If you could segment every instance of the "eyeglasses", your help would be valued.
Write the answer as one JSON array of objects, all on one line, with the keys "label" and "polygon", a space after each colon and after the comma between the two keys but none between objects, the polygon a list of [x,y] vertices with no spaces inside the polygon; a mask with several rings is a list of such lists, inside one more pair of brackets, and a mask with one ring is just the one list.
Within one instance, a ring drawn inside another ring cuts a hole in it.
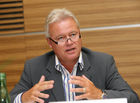
[{"label": "eyeglasses", "polygon": [[66,35],[62,35],[57,37],[56,40],[54,40],[50,37],[49,39],[53,41],[55,44],[62,45],[67,41],[70,40],[74,42],[78,41],[79,37],[80,39],[81,37],[80,33],[76,32],[72,32],[68,35],[69,37],[68,39]]}]

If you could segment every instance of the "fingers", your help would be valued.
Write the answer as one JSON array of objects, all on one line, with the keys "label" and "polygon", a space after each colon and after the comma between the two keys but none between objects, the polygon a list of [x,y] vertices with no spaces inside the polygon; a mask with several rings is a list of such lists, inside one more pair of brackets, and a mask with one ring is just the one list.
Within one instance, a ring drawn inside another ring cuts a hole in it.
[{"label": "fingers", "polygon": [[[42,93],[38,91],[30,91],[26,92],[27,95],[26,96],[27,99],[25,100],[29,99],[28,100],[33,102],[34,101],[41,103],[44,103],[44,100],[40,98],[47,98],[45,99],[49,98],[49,95],[47,94]],[[25,96],[24,93],[23,96]],[[27,94],[27,93],[28,93],[29,94]]]},{"label": "fingers", "polygon": [[71,80],[69,80],[69,83],[81,86],[82,87],[84,87],[86,82],[86,81],[83,77],[79,76],[71,76]]},{"label": "fingers", "polygon": [[44,103],[44,100],[41,99],[37,97],[32,98],[34,99],[34,102],[43,103]]},{"label": "fingers", "polygon": [[69,89],[72,91],[70,92],[82,93],[84,93],[75,97],[76,100],[85,99],[100,99],[102,94],[102,91],[94,85],[94,83],[87,78],[87,77],[83,75],[81,76],[72,76],[70,81],[68,81],[72,84],[78,85],[82,87],[80,88],[73,88]]},{"label": "fingers", "polygon": [[40,82],[41,82],[45,81],[45,77],[46,76],[42,75],[39,81]]},{"label": "fingers", "polygon": [[70,90],[71,92],[84,93],[86,92],[86,88],[71,88]]},{"label": "fingers", "polygon": [[42,91],[46,90],[54,88],[53,87],[54,81],[53,80],[47,81],[45,81],[45,77],[46,76],[42,75],[38,83],[37,85],[36,83],[36,88],[38,88],[38,91]]},{"label": "fingers", "polygon": [[84,81],[82,76],[71,76],[71,79],[77,80]]},{"label": "fingers", "polygon": [[40,98],[49,98],[49,95],[48,94],[40,93],[38,94]]},{"label": "fingers", "polygon": [[82,75],[83,76],[71,76],[71,81],[70,79],[69,83],[81,86],[81,88],[71,88],[70,91],[73,92],[80,93],[84,93],[80,95],[75,97],[76,100],[82,99],[86,99],[84,98],[89,99],[97,99],[97,97],[98,99],[97,94],[99,94],[99,92],[96,92],[98,88],[96,88],[94,84],[92,84],[94,83],[90,81],[86,76]]},{"label": "fingers", "polygon": [[46,81],[46,82],[39,84],[38,85],[38,91],[42,91],[52,89],[53,87],[54,81]]},{"label": "fingers", "polygon": [[22,101],[25,102],[35,102],[44,103],[44,100],[40,98],[47,98],[45,99],[49,98],[49,95],[47,94],[41,93],[41,91],[52,89],[54,84],[54,80],[46,81],[45,82],[45,77],[46,76],[42,75],[38,83],[32,87],[32,88],[25,92],[22,96]]},{"label": "fingers", "polygon": [[87,98],[89,95],[88,93],[84,94],[83,94],[75,97],[76,100],[79,100]]},{"label": "fingers", "polygon": [[45,102],[41,99],[39,98],[49,98],[49,95],[47,94],[41,93],[41,91],[48,90],[53,88],[54,81],[53,80],[47,81],[45,81],[45,77],[43,74],[40,79],[38,84],[36,86],[38,92],[36,97],[35,95],[35,101],[40,103],[44,103]]},{"label": "fingers", "polygon": [[70,90],[71,92],[82,93],[86,93],[88,86],[88,81],[87,80],[89,79],[84,76],[71,76],[71,80],[69,80],[69,83],[81,86],[81,88],[71,88]]},{"label": "fingers", "polygon": [[82,76],[85,80],[90,81],[85,75],[82,75]]}]

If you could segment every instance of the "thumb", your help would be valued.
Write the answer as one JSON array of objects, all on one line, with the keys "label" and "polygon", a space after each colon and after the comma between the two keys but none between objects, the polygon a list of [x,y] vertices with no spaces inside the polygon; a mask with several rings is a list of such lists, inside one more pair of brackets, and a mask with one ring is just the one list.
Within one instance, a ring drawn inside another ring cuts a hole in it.
[{"label": "thumb", "polygon": [[46,76],[42,75],[39,81],[39,83],[45,81],[45,77]]},{"label": "thumb", "polygon": [[82,75],[82,76],[85,80],[90,81],[85,75]]},{"label": "thumb", "polygon": [[81,76],[87,80],[89,79],[84,75]]},{"label": "thumb", "polygon": [[93,82],[88,79],[85,75],[82,75],[83,78],[92,84],[94,85],[92,86],[95,86]]}]

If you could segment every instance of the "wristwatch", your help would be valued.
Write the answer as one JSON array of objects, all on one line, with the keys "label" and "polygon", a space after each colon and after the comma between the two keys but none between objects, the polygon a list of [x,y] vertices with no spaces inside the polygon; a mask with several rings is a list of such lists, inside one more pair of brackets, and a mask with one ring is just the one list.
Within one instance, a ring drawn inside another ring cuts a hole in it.
[{"label": "wristwatch", "polygon": [[102,94],[101,97],[102,99],[106,99],[107,97],[106,90],[102,90]]}]

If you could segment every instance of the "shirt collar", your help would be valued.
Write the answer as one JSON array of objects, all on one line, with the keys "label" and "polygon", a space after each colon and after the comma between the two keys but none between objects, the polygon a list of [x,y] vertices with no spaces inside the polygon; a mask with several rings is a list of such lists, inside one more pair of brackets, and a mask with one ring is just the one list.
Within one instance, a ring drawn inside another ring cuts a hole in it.
[{"label": "shirt collar", "polygon": [[[78,60],[78,64],[80,68],[80,70],[83,70],[84,66],[84,64],[82,56],[82,52],[80,52],[80,55]],[[63,66],[62,65],[58,59],[58,58],[55,54],[55,68],[60,71],[61,71],[59,67],[59,66]]]}]

